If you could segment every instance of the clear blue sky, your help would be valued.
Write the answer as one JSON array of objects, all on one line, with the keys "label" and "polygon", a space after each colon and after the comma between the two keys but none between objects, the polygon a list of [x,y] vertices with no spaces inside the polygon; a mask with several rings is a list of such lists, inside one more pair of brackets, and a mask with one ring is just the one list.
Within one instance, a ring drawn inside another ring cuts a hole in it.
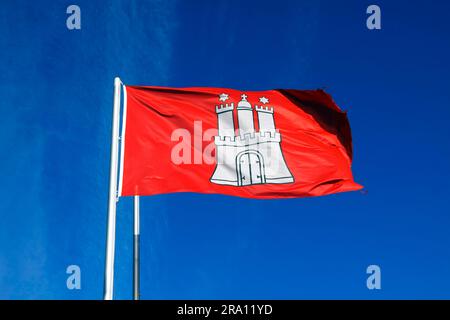
[{"label": "clear blue sky", "polygon": [[[277,88],[307,89],[324,87],[348,113],[354,138],[354,173],[356,181],[366,186],[365,193],[356,192],[316,198],[260,201],[216,195],[178,194],[142,198],[142,298],[162,298],[258,298],[450,298],[450,142],[450,82],[449,1],[375,1],[382,9],[382,31],[369,31],[366,27],[368,1],[174,1],[44,1],[6,0],[0,6],[0,143],[0,298],[22,298],[101,299],[103,283],[113,77],[120,76],[125,83],[170,86],[215,86],[254,90]],[[119,203],[116,261],[116,298],[131,298],[132,218],[132,199],[126,198]],[[366,287],[366,266],[377,263],[382,269],[382,291],[369,291]],[[70,32],[66,27],[66,7],[72,3],[81,6],[82,30]],[[82,290],[66,290],[66,266],[73,264],[81,266]]]}]

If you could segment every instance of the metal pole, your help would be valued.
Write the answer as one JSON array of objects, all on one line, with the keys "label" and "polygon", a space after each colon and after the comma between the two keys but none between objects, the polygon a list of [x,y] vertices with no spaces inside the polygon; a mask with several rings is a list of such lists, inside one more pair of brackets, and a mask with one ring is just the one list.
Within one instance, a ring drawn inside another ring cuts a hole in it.
[{"label": "metal pole", "polygon": [[114,80],[114,103],[113,108],[112,131],[111,144],[110,167],[109,190],[108,211],[107,234],[106,255],[105,272],[104,295],[104,300],[113,300],[114,266],[115,242],[116,216],[117,188],[118,164],[119,125],[120,111],[120,105],[121,83],[120,79],[117,76]]},{"label": "metal pole", "polygon": [[139,246],[140,234],[140,211],[139,196],[134,196],[134,224],[133,259],[133,300],[140,300],[140,250]]}]

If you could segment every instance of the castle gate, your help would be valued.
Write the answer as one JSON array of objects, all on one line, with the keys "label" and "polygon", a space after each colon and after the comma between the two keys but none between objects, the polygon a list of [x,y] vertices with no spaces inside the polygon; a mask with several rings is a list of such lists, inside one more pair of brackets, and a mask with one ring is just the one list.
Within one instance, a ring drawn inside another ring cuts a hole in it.
[{"label": "castle gate", "polygon": [[238,179],[238,185],[243,186],[255,184],[261,184],[265,183],[264,166],[264,159],[262,155],[257,151],[243,151],[236,156],[236,167]]}]

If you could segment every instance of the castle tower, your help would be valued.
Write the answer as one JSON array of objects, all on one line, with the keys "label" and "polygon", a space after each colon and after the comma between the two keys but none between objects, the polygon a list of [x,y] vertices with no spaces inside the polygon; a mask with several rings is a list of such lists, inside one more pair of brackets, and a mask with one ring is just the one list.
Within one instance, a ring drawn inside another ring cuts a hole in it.
[{"label": "castle tower", "polygon": [[255,110],[257,111],[259,127],[259,131],[262,132],[275,132],[275,126],[273,114],[273,108],[271,107],[259,106],[255,106]]},{"label": "castle tower", "polygon": [[242,100],[238,103],[237,109],[238,114],[239,132],[240,136],[244,136],[244,134],[249,133],[253,133],[254,129],[253,112],[251,104],[247,101],[247,95],[243,94],[241,96]]},{"label": "castle tower", "polygon": [[216,107],[216,111],[218,118],[218,134],[220,137],[229,136],[231,136],[230,137],[235,135],[234,121],[233,114],[234,105],[232,102],[230,105],[228,104],[217,106]]}]

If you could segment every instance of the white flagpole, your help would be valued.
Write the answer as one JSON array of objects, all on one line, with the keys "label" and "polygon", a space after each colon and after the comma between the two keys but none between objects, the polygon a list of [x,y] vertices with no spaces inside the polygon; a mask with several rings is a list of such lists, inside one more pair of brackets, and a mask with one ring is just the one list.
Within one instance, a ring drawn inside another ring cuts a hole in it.
[{"label": "white flagpole", "polygon": [[139,246],[140,236],[140,209],[139,196],[135,195],[134,198],[134,227],[133,250],[133,300],[140,300],[140,250]]},{"label": "white flagpole", "polygon": [[116,205],[118,197],[117,190],[118,164],[119,125],[120,110],[121,80],[117,76],[114,80],[114,103],[113,108],[112,131],[110,165],[109,197],[108,204],[107,240],[106,253],[105,273],[104,294],[104,300],[113,300],[114,265],[115,243],[116,215]]}]

